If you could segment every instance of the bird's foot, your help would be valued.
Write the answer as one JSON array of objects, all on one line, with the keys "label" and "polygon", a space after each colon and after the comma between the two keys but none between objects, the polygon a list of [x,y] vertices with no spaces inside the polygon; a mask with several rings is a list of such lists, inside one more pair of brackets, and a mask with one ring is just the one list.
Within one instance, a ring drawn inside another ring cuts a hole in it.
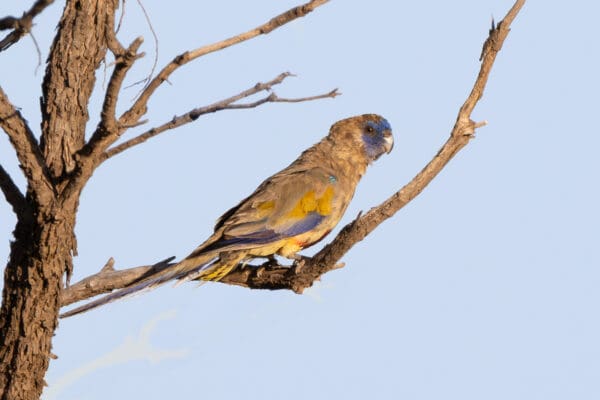
[{"label": "bird's foot", "polygon": [[276,257],[273,255],[269,255],[267,258],[267,262],[263,263],[262,266],[269,267],[273,267],[278,265],[279,264]]},{"label": "bird's foot", "polygon": [[297,274],[301,273],[304,267],[306,262],[306,258],[295,254],[294,259],[295,261],[292,267],[294,274]]}]

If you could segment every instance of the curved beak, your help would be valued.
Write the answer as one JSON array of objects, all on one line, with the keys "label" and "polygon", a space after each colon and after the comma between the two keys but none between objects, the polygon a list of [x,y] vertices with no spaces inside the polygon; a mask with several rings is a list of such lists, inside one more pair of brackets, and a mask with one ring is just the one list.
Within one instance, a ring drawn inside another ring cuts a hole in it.
[{"label": "curved beak", "polygon": [[383,135],[384,139],[384,147],[386,151],[388,154],[392,151],[394,143],[393,135],[391,130],[385,130]]}]

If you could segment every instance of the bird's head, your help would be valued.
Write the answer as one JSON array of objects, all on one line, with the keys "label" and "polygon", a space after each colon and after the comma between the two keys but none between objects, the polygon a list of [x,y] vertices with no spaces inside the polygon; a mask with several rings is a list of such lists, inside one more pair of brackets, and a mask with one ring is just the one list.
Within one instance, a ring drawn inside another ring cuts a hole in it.
[{"label": "bird's head", "polygon": [[393,138],[390,123],[384,118],[375,114],[364,114],[339,121],[334,124],[331,129],[331,133],[337,143],[342,142],[353,149],[353,153],[360,148],[360,155],[364,158],[367,163],[371,163],[380,157],[383,153],[390,153],[393,147]]}]

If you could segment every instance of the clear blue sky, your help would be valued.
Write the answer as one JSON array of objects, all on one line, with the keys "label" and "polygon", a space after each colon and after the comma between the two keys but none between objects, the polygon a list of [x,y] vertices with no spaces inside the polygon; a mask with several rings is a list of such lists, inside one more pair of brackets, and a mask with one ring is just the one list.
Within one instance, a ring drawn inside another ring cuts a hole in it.
[{"label": "clear blue sky", "polygon": [[[51,362],[45,398],[94,400],[110,398],[303,399],[600,399],[600,271],[598,189],[600,133],[597,126],[600,60],[597,27],[600,5],[590,1],[570,4],[530,0],[518,17],[493,70],[484,97],[472,117],[490,122],[419,197],[347,254],[345,269],[332,272],[305,294],[254,291],[218,284],[170,286],[62,322],[53,343],[58,359]],[[396,147],[367,171],[344,221],[384,200],[416,174],[443,144],[479,68],[478,57],[492,17],[501,18],[512,4],[510,0],[477,1],[361,2],[334,0],[312,14],[268,35],[198,60],[177,71],[150,103],[149,127],[288,71],[298,74],[276,90],[280,96],[304,96],[340,88],[343,97],[302,104],[273,104],[249,111],[224,111],[163,135],[112,160],[98,170],[82,196],[77,231],[79,246],[74,281],[96,272],[112,255],[120,268],[155,262],[171,255],[184,256],[211,233],[214,220],[254,189],[258,183],[293,160],[301,151],[324,136],[333,121],[370,111],[384,115],[394,128]],[[300,2],[297,1],[144,2],[159,40],[159,67],[179,53],[247,30]],[[42,70],[35,73],[37,57],[30,37],[0,55],[0,84],[36,130],[39,125],[38,99]],[[143,34],[148,57],[131,72],[130,84],[148,74],[155,51],[151,33],[136,2],[128,0],[121,38],[126,43]],[[34,32],[45,57],[62,5],[59,1],[36,20]],[[14,218],[6,204],[0,202],[0,259],[7,259]],[[0,161],[23,183],[5,135],[0,135]],[[0,4],[0,15],[22,13],[22,4]],[[128,106],[137,89],[132,87],[122,94],[120,108]],[[91,113],[90,129],[98,122],[98,90]]]}]

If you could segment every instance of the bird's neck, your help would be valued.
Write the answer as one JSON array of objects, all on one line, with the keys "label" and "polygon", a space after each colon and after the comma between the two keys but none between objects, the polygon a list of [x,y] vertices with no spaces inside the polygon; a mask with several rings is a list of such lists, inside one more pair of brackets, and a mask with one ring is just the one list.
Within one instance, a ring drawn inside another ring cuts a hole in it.
[{"label": "bird's neck", "polygon": [[365,158],[357,155],[356,149],[352,148],[350,144],[335,142],[328,136],[304,152],[306,153],[303,158],[313,164],[316,164],[323,168],[331,169],[339,174],[343,174],[347,178],[352,181],[358,181],[365,172],[368,164]]}]

